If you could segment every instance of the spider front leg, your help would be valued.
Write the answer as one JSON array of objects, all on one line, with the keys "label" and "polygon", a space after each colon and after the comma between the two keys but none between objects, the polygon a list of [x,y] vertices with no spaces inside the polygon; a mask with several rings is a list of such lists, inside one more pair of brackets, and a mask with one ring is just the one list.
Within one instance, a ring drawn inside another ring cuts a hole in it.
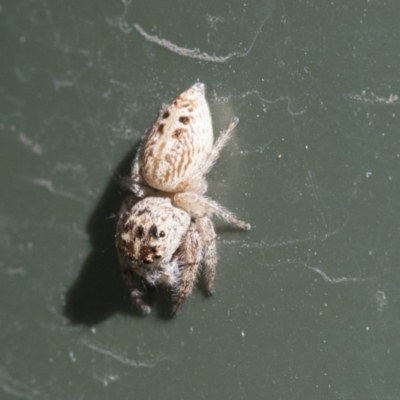
[{"label": "spider front leg", "polygon": [[251,226],[250,224],[243,221],[237,219],[235,215],[216,202],[210,199],[205,196],[193,193],[178,193],[174,195],[173,200],[174,204],[181,208],[185,210],[190,214],[197,217],[201,217],[210,214],[214,214],[218,217],[226,221],[231,224],[236,226],[244,230],[250,230]]},{"label": "spider front leg", "polygon": [[142,278],[135,274],[131,267],[130,262],[124,255],[120,255],[120,260],[121,270],[123,279],[130,293],[132,299],[136,307],[143,315],[148,315],[151,311],[151,307],[144,299],[145,294],[146,296],[147,288],[146,284]]},{"label": "spider front leg", "polygon": [[190,295],[197,277],[199,265],[201,261],[202,253],[202,244],[200,235],[198,230],[193,223],[186,233],[184,245],[184,265],[181,278],[178,289],[177,299],[174,307],[173,308],[173,314],[175,314],[189,295]]},{"label": "spider front leg", "polygon": [[137,198],[145,198],[143,197],[154,195],[155,191],[149,188],[147,184],[143,178],[141,171],[140,162],[142,154],[142,144],[136,153],[136,154],[131,167],[131,173],[129,177],[124,177],[121,182],[122,186],[126,188],[132,192]]},{"label": "spider front leg", "polygon": [[196,224],[200,232],[203,244],[204,261],[205,269],[205,275],[208,295],[214,294],[214,285],[216,269],[218,259],[217,257],[216,240],[216,235],[213,224],[211,220],[208,216],[205,216],[196,218]]}]

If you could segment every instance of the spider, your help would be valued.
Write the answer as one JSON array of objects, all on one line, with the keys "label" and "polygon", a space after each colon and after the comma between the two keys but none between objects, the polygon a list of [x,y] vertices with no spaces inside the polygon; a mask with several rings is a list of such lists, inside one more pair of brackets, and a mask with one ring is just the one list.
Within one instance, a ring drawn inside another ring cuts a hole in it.
[{"label": "spider", "polygon": [[232,213],[219,204],[204,195],[207,190],[206,174],[210,171],[238,122],[238,118],[234,118],[214,143],[211,117],[205,94],[205,86],[201,83],[197,83],[181,94],[169,105],[162,109],[157,120],[139,149],[132,164],[130,177],[123,178],[123,185],[133,193],[125,199],[120,210],[116,236],[116,245],[123,278],[138,309],[144,314],[150,314],[151,308],[144,298],[148,286],[163,285],[173,290],[175,301],[172,312],[175,314],[192,291],[201,263],[204,267],[207,289],[208,294],[214,293],[215,272],[217,263],[216,236],[211,216],[216,215],[231,224],[245,230],[250,230],[250,224],[237,219]]}]

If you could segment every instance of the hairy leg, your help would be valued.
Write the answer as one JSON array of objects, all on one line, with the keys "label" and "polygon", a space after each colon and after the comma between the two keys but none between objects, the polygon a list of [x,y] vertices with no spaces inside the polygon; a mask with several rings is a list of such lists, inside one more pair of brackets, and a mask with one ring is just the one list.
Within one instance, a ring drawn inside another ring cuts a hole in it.
[{"label": "hairy leg", "polygon": [[193,193],[178,193],[173,196],[173,201],[175,205],[185,210],[194,216],[200,217],[204,216],[208,214],[214,214],[218,217],[224,220],[233,225],[245,230],[249,230],[251,227],[251,225],[247,223],[236,218],[236,216],[218,203],[202,195],[197,194]]},{"label": "hairy leg", "polygon": [[147,315],[151,313],[151,308],[149,304],[144,300],[147,290],[146,284],[142,278],[135,274],[130,265],[130,261],[126,259],[122,260],[120,255],[120,263],[122,275],[124,281],[129,291],[134,303],[136,307],[143,315]]},{"label": "hairy leg", "polygon": [[225,130],[221,132],[219,136],[215,142],[212,150],[210,155],[202,169],[202,174],[204,175],[208,173],[218,158],[223,147],[225,146],[232,136],[233,131],[237,125],[239,121],[238,117],[233,117],[228,126]]},{"label": "hairy leg", "polygon": [[205,275],[207,287],[207,291],[210,296],[214,291],[214,285],[216,269],[218,259],[217,257],[216,240],[216,235],[213,224],[211,219],[207,216],[196,218],[196,224],[200,232],[203,244],[204,261],[205,269]]},{"label": "hairy leg", "polygon": [[141,144],[136,154],[131,167],[131,173],[129,177],[124,177],[121,182],[122,186],[128,189],[138,198],[142,198],[146,196],[144,185],[145,183],[140,172],[140,159],[142,152],[142,146]]},{"label": "hairy leg", "polygon": [[138,198],[143,198],[149,196],[155,195],[156,191],[149,187],[144,179],[140,170],[140,161],[142,153],[143,143],[142,143],[139,148],[132,163],[130,176],[122,178],[121,185],[129,190]]},{"label": "hairy leg", "polygon": [[182,192],[188,192],[200,194],[204,194],[207,190],[207,183],[204,177],[211,169],[214,164],[218,158],[220,153],[222,149],[227,143],[231,137],[234,129],[238,123],[239,119],[235,116],[231,121],[226,129],[222,131],[220,135],[214,144],[211,152],[208,158],[199,171],[187,181],[182,182],[177,188],[177,191]]},{"label": "hairy leg", "polygon": [[195,281],[196,281],[199,265],[201,261],[202,249],[202,245],[200,235],[195,225],[193,223],[187,232],[184,245],[184,261],[185,263],[178,289],[177,299],[172,313],[175,314],[189,295],[191,294]]}]

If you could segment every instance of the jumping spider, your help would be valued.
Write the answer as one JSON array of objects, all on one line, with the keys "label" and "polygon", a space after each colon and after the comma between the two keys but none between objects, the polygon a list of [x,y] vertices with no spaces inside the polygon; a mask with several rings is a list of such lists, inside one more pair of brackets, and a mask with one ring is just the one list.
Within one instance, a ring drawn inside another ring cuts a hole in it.
[{"label": "jumping spider", "polygon": [[204,195],[207,189],[206,175],[211,169],[230,137],[239,120],[235,117],[214,143],[210,111],[205,96],[205,86],[201,83],[196,83],[161,111],[157,120],[137,153],[132,165],[130,177],[124,179],[123,183],[133,194],[126,198],[120,210],[116,236],[116,245],[123,278],[138,309],[144,314],[150,314],[151,308],[143,298],[148,285],[153,286],[162,285],[171,288],[176,298],[172,313],[176,313],[192,290],[197,277],[200,264],[204,264],[207,290],[211,294],[214,290],[215,271],[217,263],[216,236],[211,218],[213,214],[242,229],[249,230],[251,225],[238,219],[228,210]]}]

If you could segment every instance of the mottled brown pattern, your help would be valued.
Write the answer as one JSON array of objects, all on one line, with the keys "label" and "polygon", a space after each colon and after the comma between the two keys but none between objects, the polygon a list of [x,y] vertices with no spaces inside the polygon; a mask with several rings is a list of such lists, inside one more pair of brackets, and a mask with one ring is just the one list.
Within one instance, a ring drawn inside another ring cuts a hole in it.
[{"label": "mottled brown pattern", "polygon": [[162,152],[165,147],[167,144],[168,143],[164,142],[160,144],[160,152]]},{"label": "mottled brown pattern", "polygon": [[167,168],[165,171],[164,179],[167,181],[170,180],[171,174],[171,168]]},{"label": "mottled brown pattern", "polygon": [[176,129],[172,135],[173,138],[179,139],[185,132],[185,130],[183,129]]},{"label": "mottled brown pattern", "polygon": [[170,154],[167,154],[165,157],[165,159],[168,163],[173,165],[174,163],[174,162]]},{"label": "mottled brown pattern", "polygon": [[[145,154],[142,165],[142,170],[145,181],[151,186],[160,190],[174,192],[181,185],[183,180],[189,180],[198,169],[196,165],[205,163],[207,158],[212,150],[213,137],[211,120],[208,107],[204,97],[204,90],[202,85],[195,85],[176,99],[168,108],[169,115],[167,119],[159,118],[152,130],[145,148]],[[164,156],[174,151],[176,164],[164,163],[159,160],[165,160]],[[177,149],[171,144],[165,147],[165,143],[170,143],[171,138],[181,141],[185,136],[189,136]],[[164,125],[163,137],[158,136],[157,141],[155,134],[160,125]],[[186,154],[190,154],[191,163],[186,163]],[[195,160],[193,149],[203,149],[197,152]],[[182,126],[189,127],[189,130],[182,131]],[[149,155],[150,149],[152,150],[151,157]],[[185,161],[181,162],[183,157]],[[164,111],[161,116],[165,115]]]},{"label": "mottled brown pattern", "polygon": [[182,174],[183,169],[184,161],[183,157],[180,157],[178,163],[177,168],[177,172],[178,176],[181,176]]}]

